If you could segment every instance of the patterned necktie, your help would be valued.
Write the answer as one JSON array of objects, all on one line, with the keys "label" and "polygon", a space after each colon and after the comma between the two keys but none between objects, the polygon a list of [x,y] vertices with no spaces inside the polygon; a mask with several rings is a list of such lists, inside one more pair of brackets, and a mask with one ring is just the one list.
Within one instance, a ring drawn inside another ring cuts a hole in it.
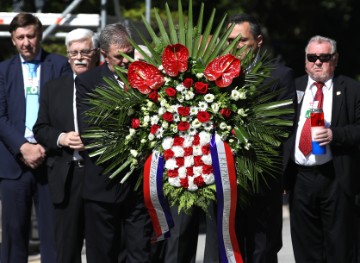
[{"label": "patterned necktie", "polygon": [[25,124],[28,129],[32,130],[33,126],[35,123],[38,115],[39,105],[39,92],[37,76],[37,69],[39,65],[39,63],[31,61],[32,62],[25,62],[23,63],[27,66],[28,70],[29,81],[26,83],[28,84],[26,88],[26,120]]},{"label": "patterned necktie", "polygon": [[[311,121],[310,116],[307,116],[307,118],[305,122],[300,136],[299,147],[300,151],[306,156],[312,151],[312,147],[311,128]],[[318,108],[322,108],[323,104],[323,95],[322,88],[324,84],[324,83],[319,82],[315,82],[314,85],[318,88],[314,97],[314,101],[318,101]]]}]

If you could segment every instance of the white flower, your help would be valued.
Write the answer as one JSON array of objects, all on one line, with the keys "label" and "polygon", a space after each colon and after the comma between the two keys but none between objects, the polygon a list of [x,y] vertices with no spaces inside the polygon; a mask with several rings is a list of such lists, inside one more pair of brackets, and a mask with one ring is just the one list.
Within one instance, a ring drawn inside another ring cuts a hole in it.
[{"label": "white flower", "polygon": [[200,128],[202,125],[202,124],[198,119],[194,119],[191,124],[192,126],[192,127],[196,128]]},{"label": "white flower", "polygon": [[163,134],[164,130],[161,126],[160,129],[159,127],[155,134],[156,138],[159,139],[163,137]]},{"label": "white flower", "polygon": [[159,121],[159,116],[157,115],[153,115],[150,119],[151,126],[152,125],[157,124]]},{"label": "white flower", "polygon": [[202,155],[202,153],[201,146],[199,145],[195,145],[197,146],[193,146],[193,154],[194,156],[198,156]]},{"label": "white flower", "polygon": [[200,145],[206,145],[210,143],[211,139],[211,134],[207,132],[203,131],[199,133],[200,141]]},{"label": "white flower", "polygon": [[225,122],[221,122],[219,126],[219,127],[221,130],[225,130],[227,128],[227,124]]},{"label": "white flower", "polygon": [[218,103],[213,103],[211,104],[211,108],[215,114],[216,113],[219,111],[220,107]]},{"label": "white flower", "polygon": [[165,86],[166,85],[173,80],[169,77],[165,76],[164,78],[165,82]]},{"label": "white flower", "polygon": [[169,112],[173,113],[177,113],[177,112],[179,105],[171,105],[168,109]]},{"label": "white flower", "polygon": [[199,111],[199,108],[195,106],[191,106],[190,109],[190,115],[194,116],[195,114],[196,116]]},{"label": "white flower", "polygon": [[192,135],[196,135],[198,132],[196,128],[192,127],[190,127],[190,129],[188,131],[189,134]]},{"label": "white flower", "polygon": [[240,99],[246,99],[246,91],[241,91],[240,94],[239,98],[240,96]]},{"label": "white flower", "polygon": [[175,170],[173,169],[178,168],[178,165],[176,164],[176,160],[172,158],[170,159],[168,159],[165,163],[165,168],[168,170]]},{"label": "white flower", "polygon": [[198,186],[195,184],[194,184],[193,180],[195,179],[192,177],[188,177],[188,186],[187,190],[191,191],[195,191],[198,190]]},{"label": "white flower", "polygon": [[202,166],[195,166],[193,167],[194,177],[197,176],[202,175]]},{"label": "white flower", "polygon": [[174,186],[175,187],[179,187],[181,186],[180,181],[181,180],[177,177],[174,178],[170,177],[168,179],[170,185]]},{"label": "white flower", "polygon": [[141,142],[143,144],[147,142],[147,140],[145,139],[141,139],[140,143]]},{"label": "white flower", "polygon": [[240,108],[237,112],[238,115],[245,117],[247,116],[247,114],[244,108]]},{"label": "white flower", "polygon": [[132,128],[130,128],[129,131],[129,135],[132,136],[136,133],[136,130]]},{"label": "white flower", "polygon": [[164,107],[169,104],[168,103],[166,100],[166,98],[165,100],[164,98],[160,100],[160,104],[163,108]]},{"label": "white flower", "polygon": [[213,173],[209,174],[204,174],[203,176],[204,182],[208,185],[213,184],[215,182]]},{"label": "white flower", "polygon": [[200,79],[205,75],[202,73],[196,73],[196,77],[199,79]]},{"label": "white flower", "polygon": [[180,115],[177,113],[175,113],[173,114],[174,122],[179,122],[180,120]]},{"label": "white flower", "polygon": [[185,98],[184,95],[179,95],[178,94],[177,99],[180,103],[184,102]]},{"label": "white flower", "polygon": [[146,127],[150,120],[150,119],[149,115],[145,115],[143,120],[143,124],[147,124],[143,127]]},{"label": "white flower", "polygon": [[212,103],[214,100],[215,96],[212,94],[206,94],[204,97],[205,101],[209,103]]},{"label": "white flower", "polygon": [[155,104],[151,101],[147,101],[147,105],[148,109],[151,109],[154,105]]},{"label": "white flower", "polygon": [[173,138],[169,137],[167,137],[163,139],[162,144],[162,148],[165,150],[167,150],[171,148],[173,144],[173,140],[174,142]]},{"label": "white flower", "polygon": [[174,146],[170,149],[174,152],[174,156],[177,157],[183,157],[184,155],[184,150],[182,146]]},{"label": "white flower", "polygon": [[181,178],[185,178],[186,176],[186,168],[182,166],[182,168],[181,166],[178,170],[178,177]]},{"label": "white flower", "polygon": [[213,129],[213,122],[209,121],[205,123],[203,123],[203,125],[204,129],[209,132],[210,131]]},{"label": "white flower", "polygon": [[158,66],[158,69],[161,71],[164,69],[162,65],[162,64]]},{"label": "white flower", "polygon": [[168,122],[164,121],[161,126],[164,130],[168,128],[169,126]]},{"label": "white flower", "polygon": [[234,90],[231,91],[230,99],[231,97],[231,99],[236,101],[239,100],[240,96],[240,95],[239,91],[238,91],[234,89]]},{"label": "white flower", "polygon": [[186,90],[185,96],[185,100],[192,100],[193,99],[195,95],[192,91],[188,90],[187,92]]},{"label": "white flower", "polygon": [[192,146],[193,138],[194,140],[193,136],[185,135],[187,136],[182,137],[184,138],[183,147],[186,147],[184,148]]},{"label": "white flower", "polygon": [[155,139],[155,136],[154,135],[150,133],[148,136],[148,139],[151,141]]},{"label": "white flower", "polygon": [[173,134],[174,133],[177,133],[178,131],[178,129],[176,125],[174,125],[172,129]]},{"label": "white flower", "polygon": [[203,155],[201,158],[204,163],[204,164],[208,165],[212,165],[212,161],[211,154],[207,154],[209,155]]},{"label": "white flower", "polygon": [[193,156],[185,156],[184,159],[184,166],[186,167],[190,167],[194,165],[194,160]]},{"label": "white flower", "polygon": [[206,111],[207,107],[208,109],[208,104],[205,102],[201,101],[200,103],[199,101],[199,110],[202,111]]},{"label": "white flower", "polygon": [[160,107],[158,110],[158,114],[161,115],[162,115],[167,111],[165,107]]},{"label": "white flower", "polygon": [[137,157],[138,153],[139,152],[133,149],[131,151],[130,149],[130,153],[133,157]]},{"label": "white flower", "polygon": [[182,83],[176,86],[176,90],[180,92],[184,91],[186,88]]}]

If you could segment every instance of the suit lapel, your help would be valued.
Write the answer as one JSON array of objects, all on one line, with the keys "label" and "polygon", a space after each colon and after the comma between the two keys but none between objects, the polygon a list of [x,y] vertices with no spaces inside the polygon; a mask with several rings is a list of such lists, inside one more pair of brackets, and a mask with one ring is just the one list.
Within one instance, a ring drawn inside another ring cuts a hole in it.
[{"label": "suit lapel", "polygon": [[332,126],[336,126],[338,122],[339,118],[339,114],[341,107],[344,102],[345,90],[345,88],[341,80],[337,77],[336,76],[333,80],[333,96],[332,115],[332,121],[331,119]]}]

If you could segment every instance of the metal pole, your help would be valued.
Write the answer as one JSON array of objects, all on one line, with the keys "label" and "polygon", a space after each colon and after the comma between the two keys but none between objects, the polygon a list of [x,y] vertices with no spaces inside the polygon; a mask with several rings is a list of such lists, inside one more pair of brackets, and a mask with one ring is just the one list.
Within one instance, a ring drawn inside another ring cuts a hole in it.
[{"label": "metal pole", "polygon": [[47,28],[46,29],[43,33],[43,39],[44,41],[61,22],[62,22],[63,18],[79,5],[82,0],[74,0],[63,12],[61,15],[62,16],[58,18],[55,24],[52,25]]},{"label": "metal pole", "polygon": [[107,7],[107,0],[101,0],[101,11],[100,18],[101,16],[100,25],[100,31],[104,28],[106,24],[107,10],[106,11]]},{"label": "metal pole", "polygon": [[151,4],[151,0],[146,0],[146,19],[149,24],[150,22],[150,18]]}]

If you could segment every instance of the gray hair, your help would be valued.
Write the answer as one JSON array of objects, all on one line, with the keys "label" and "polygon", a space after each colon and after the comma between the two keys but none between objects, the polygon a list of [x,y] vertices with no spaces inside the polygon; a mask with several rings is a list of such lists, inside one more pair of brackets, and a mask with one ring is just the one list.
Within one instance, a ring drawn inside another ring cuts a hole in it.
[{"label": "gray hair", "polygon": [[67,48],[68,49],[71,43],[71,42],[78,41],[91,38],[92,44],[93,44],[93,48],[98,48],[99,46],[99,38],[98,34],[88,29],[82,28],[78,28],[69,32],[66,36],[65,40],[65,44]]},{"label": "gray hair", "polygon": [[109,24],[104,27],[100,34],[100,47],[103,51],[108,52],[111,45],[115,44],[121,48],[126,48],[130,46],[131,48],[131,44],[129,40],[131,36],[130,29],[126,26],[120,23],[116,23],[114,24]]},{"label": "gray hair", "polygon": [[312,37],[309,41],[305,49],[305,54],[307,54],[308,48],[310,44],[314,42],[318,43],[322,43],[326,42],[330,44],[331,46],[331,54],[333,54],[337,52],[337,46],[336,41],[330,38],[321,36],[319,35],[315,35],[317,36]]}]

